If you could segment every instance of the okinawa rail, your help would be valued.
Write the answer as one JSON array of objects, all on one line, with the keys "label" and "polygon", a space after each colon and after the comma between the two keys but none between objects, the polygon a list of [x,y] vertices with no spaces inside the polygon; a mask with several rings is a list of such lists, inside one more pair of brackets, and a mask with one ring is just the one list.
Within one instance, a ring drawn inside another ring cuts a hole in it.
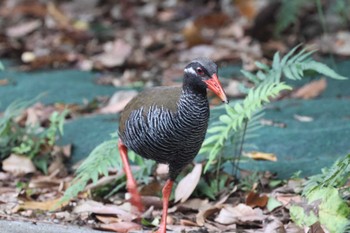
[{"label": "okinawa rail", "polygon": [[131,203],[141,211],[143,210],[142,202],[138,192],[136,182],[132,175],[126,152],[129,148],[144,158],[154,160],[158,163],[168,164],[169,168],[169,178],[165,184],[162,191],[163,197],[163,209],[161,223],[157,233],[166,233],[166,223],[169,199],[174,181],[183,168],[193,161],[199,150],[205,137],[206,131],[208,126],[209,112],[209,105],[207,95],[207,88],[214,92],[223,102],[228,103],[226,95],[218,79],[218,69],[216,64],[208,58],[198,58],[193,60],[185,67],[182,87],[157,87],[141,92],[128,103],[120,116],[119,133],[119,139],[118,146],[122,160],[127,180],[127,188],[131,196]]}]

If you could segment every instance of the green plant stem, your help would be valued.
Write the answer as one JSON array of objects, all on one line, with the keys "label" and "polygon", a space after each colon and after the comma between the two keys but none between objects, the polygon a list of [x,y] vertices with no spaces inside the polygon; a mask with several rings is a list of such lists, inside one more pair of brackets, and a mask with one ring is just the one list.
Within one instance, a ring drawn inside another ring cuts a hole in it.
[{"label": "green plant stem", "polygon": [[237,173],[239,168],[239,163],[242,155],[244,142],[245,141],[245,137],[248,123],[248,119],[246,117],[244,120],[243,126],[242,137],[240,141],[239,154],[235,156],[235,160],[233,161],[234,171],[234,176],[237,177]]},{"label": "green plant stem", "polygon": [[217,165],[216,174],[217,190],[218,193],[220,191],[219,187],[220,173],[221,168],[220,170],[222,159],[222,153],[220,153],[219,156]]}]

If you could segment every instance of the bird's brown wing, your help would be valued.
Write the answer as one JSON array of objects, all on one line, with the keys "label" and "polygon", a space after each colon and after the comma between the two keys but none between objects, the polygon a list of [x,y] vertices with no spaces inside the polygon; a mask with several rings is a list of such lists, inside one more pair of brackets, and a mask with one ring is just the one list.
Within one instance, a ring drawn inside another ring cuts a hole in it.
[{"label": "bird's brown wing", "polygon": [[177,112],[177,104],[180,97],[182,91],[182,87],[156,87],[154,88],[148,89],[140,93],[129,102],[126,106],[122,112],[120,116],[120,120],[119,131],[122,132],[124,131],[125,122],[127,121],[132,111],[138,110],[142,108],[144,109],[143,112],[144,116],[147,116],[149,108],[153,106],[170,110],[172,112]]}]

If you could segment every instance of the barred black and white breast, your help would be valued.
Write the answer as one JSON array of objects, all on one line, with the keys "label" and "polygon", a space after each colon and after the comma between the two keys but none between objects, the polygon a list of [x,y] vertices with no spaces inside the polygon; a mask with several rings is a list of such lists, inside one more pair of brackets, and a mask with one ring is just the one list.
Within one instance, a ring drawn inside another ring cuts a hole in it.
[{"label": "barred black and white breast", "polygon": [[160,87],[144,91],[134,98],[125,108],[121,114],[119,130],[119,135],[124,144],[138,154],[145,158],[154,160],[159,163],[165,163],[170,165],[170,175],[176,176],[179,171],[186,165],[191,162],[198,152],[204,139],[208,124],[209,112],[209,107],[206,93],[198,93],[178,87]]},{"label": "barred black and white breast", "polygon": [[217,94],[222,101],[227,103],[227,98],[217,76],[217,64],[206,58],[200,58],[192,60],[185,68],[183,83],[182,87],[159,87],[144,91],[130,101],[121,114],[119,129],[119,134],[122,144],[145,158],[152,159],[160,163],[164,163],[169,164],[169,170],[170,178],[174,180],[183,167],[192,161],[197,154],[205,137],[209,116],[209,106],[207,98],[207,88]]}]

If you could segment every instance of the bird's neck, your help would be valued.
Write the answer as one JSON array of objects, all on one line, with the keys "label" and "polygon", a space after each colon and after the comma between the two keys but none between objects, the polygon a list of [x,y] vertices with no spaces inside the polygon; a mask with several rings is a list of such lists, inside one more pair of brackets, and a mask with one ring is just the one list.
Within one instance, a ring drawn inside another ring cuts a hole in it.
[{"label": "bird's neck", "polygon": [[180,98],[178,104],[178,113],[189,120],[197,121],[200,119],[207,120],[209,116],[209,105],[207,97],[207,92],[206,88],[200,87],[193,85],[186,85],[184,84]]},{"label": "bird's neck", "polygon": [[205,84],[200,80],[196,77],[192,77],[191,75],[185,74],[182,89],[183,89],[182,94],[183,95],[195,95],[202,98],[207,99],[207,88]]}]

